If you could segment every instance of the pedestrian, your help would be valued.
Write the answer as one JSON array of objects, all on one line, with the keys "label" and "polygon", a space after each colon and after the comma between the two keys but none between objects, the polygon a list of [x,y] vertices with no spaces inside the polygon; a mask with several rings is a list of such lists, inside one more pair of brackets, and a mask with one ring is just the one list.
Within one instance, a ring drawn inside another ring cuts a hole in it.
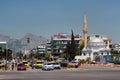
[{"label": "pedestrian", "polygon": [[15,67],[17,67],[17,62],[15,62]]},{"label": "pedestrian", "polygon": [[14,63],[12,63],[11,68],[12,66],[12,70],[14,70]]}]

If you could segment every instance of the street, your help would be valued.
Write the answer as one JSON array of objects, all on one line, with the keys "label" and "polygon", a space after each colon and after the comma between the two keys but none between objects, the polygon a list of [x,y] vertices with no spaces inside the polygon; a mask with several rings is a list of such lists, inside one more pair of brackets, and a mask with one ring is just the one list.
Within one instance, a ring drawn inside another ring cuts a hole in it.
[{"label": "street", "polygon": [[0,72],[0,80],[119,80],[120,76],[120,69],[108,68],[80,68],[76,69],[63,69],[59,70],[47,71],[43,71],[39,69],[37,71],[36,69],[34,70],[30,69],[26,71],[12,71]]}]

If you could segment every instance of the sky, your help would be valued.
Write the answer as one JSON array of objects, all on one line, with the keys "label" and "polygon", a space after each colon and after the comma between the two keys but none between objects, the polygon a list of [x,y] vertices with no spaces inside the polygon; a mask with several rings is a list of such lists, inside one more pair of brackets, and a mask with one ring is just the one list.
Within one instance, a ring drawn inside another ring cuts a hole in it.
[{"label": "sky", "polygon": [[24,36],[25,34],[30,33],[34,34],[38,36],[43,36],[47,38],[49,38],[53,35],[59,33],[64,33],[71,34],[71,29],[73,30],[74,34],[84,34],[82,33],[83,27],[83,19],[85,14],[87,19],[88,31],[89,35],[94,34],[98,34],[111,38],[113,43],[117,43],[120,42],[120,4],[120,0],[0,0],[0,34],[3,34],[9,36],[13,38],[20,38]]}]

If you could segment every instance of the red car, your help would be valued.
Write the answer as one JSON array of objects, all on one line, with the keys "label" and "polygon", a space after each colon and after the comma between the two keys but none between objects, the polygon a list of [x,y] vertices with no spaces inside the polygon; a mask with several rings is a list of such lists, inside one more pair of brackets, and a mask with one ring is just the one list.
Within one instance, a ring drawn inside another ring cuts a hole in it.
[{"label": "red car", "polygon": [[18,63],[17,70],[26,70],[26,66],[22,63],[20,63],[19,65]]}]

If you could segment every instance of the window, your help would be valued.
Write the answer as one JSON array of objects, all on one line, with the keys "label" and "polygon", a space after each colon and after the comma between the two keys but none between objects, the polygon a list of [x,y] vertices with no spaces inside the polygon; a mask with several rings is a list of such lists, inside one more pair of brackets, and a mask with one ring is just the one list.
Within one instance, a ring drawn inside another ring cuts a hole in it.
[{"label": "window", "polygon": [[89,57],[91,55],[89,51]]},{"label": "window", "polygon": [[100,54],[103,55],[103,53]]},{"label": "window", "polygon": [[84,56],[87,54],[83,53]]}]

